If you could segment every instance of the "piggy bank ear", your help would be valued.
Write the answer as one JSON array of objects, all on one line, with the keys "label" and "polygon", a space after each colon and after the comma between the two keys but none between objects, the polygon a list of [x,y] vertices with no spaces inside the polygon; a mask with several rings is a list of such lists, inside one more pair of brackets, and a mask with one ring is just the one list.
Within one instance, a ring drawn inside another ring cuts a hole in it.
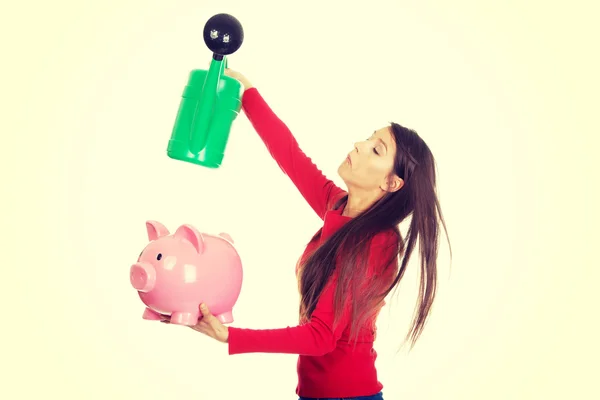
[{"label": "piggy bank ear", "polygon": [[219,236],[225,239],[231,243],[234,244],[234,240],[233,239],[229,234],[222,232],[218,234],[220,235]]},{"label": "piggy bank ear", "polygon": [[190,225],[186,224],[180,226],[175,233],[173,237],[186,240],[192,244],[198,253],[202,253],[204,250],[204,239],[201,233],[197,229]]},{"label": "piggy bank ear", "polygon": [[157,221],[153,221],[151,220],[146,222],[146,226],[148,237],[149,240],[152,241],[158,239],[158,238],[169,234],[169,231],[164,225]]}]

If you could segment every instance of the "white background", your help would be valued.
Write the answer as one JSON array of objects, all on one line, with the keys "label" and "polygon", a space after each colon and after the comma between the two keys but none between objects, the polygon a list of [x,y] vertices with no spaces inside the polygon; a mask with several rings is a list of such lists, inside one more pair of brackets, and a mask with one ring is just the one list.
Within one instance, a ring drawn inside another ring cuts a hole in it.
[{"label": "white background", "polygon": [[143,305],[128,282],[128,269],[146,243],[145,220],[158,219],[173,231],[184,222],[207,232],[228,232],[235,239],[246,269],[243,290],[234,312],[236,327],[277,328],[296,325],[298,295],[293,271],[297,259],[320,222],[270,156],[243,114],[235,121],[223,166],[218,171],[170,160],[165,152],[188,71],[207,67],[211,56],[201,37],[205,20],[219,12],[233,13],[243,24],[246,37],[241,49],[230,57],[230,66],[246,74],[324,172],[341,184],[335,170],[353,143],[392,120],[416,129],[431,147],[438,162],[440,196],[454,252],[451,266],[445,237],[441,238],[439,265],[440,289],[431,320],[413,352],[397,351],[408,328],[417,290],[417,259],[379,319],[378,368],[386,399],[508,399],[595,398],[598,355],[596,225],[598,197],[595,187],[597,128],[590,112],[598,110],[597,32],[592,32],[593,12],[582,0],[549,6],[546,2],[433,1],[305,2],[247,1],[65,1],[23,2],[3,6],[1,28],[3,48],[2,101],[3,225],[3,298],[1,380],[2,398],[122,399],[227,398],[295,399],[296,356],[261,354],[227,356],[227,347],[191,330],[142,320]]}]

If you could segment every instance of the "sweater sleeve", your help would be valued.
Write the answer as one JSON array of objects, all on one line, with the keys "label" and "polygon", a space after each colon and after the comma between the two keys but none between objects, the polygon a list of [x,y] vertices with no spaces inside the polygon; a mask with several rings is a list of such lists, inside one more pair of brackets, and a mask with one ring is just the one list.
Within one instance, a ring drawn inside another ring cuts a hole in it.
[{"label": "sweater sleeve", "polygon": [[[350,322],[350,302],[347,296],[342,315],[335,329],[333,324],[334,318],[334,300],[336,285],[336,280],[332,278],[322,293],[309,322],[300,326],[275,329],[245,329],[234,327],[229,327],[228,351],[230,355],[246,353],[271,353],[294,354],[313,356],[319,356],[324,355],[334,350],[344,330]],[[369,273],[377,272],[382,267],[372,267],[372,265],[382,265],[382,251],[389,248],[389,240],[372,240],[369,261]],[[389,251],[383,251],[389,255]]]},{"label": "sweater sleeve", "polygon": [[335,185],[333,181],[327,178],[305,153],[301,149],[291,131],[277,116],[268,105],[254,86],[244,92],[242,99],[242,107],[250,122],[266,146],[271,155],[284,173],[288,176],[304,198],[322,220],[330,203],[346,192]]},{"label": "sweater sleeve", "polygon": [[343,330],[348,322],[349,313],[347,307],[335,329],[333,329],[335,284],[331,281],[323,291],[309,322],[295,327],[289,327],[278,329],[245,329],[233,327],[229,327],[229,337],[228,342],[230,355],[246,353],[271,353],[294,354],[313,356],[318,356],[326,354],[334,350]]}]

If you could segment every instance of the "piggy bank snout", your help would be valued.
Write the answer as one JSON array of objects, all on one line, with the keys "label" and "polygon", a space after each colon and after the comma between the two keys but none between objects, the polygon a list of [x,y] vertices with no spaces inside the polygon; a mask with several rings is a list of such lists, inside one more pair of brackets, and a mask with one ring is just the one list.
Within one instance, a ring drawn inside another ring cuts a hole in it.
[{"label": "piggy bank snout", "polygon": [[131,266],[130,271],[130,281],[133,287],[137,290],[141,292],[148,292],[152,290],[155,286],[156,282],[156,271],[153,265],[146,263],[136,263]]}]

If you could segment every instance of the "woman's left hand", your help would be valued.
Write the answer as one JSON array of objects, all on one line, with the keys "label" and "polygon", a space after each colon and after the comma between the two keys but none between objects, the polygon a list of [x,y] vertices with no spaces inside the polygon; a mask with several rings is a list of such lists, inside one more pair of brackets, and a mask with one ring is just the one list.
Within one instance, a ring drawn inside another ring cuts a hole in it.
[{"label": "woman's left hand", "polygon": [[[228,327],[221,323],[215,316],[211,314],[205,304],[201,304],[199,308],[202,315],[197,324],[188,327],[194,330],[204,334],[214,339],[223,343],[228,343]],[[170,316],[163,316],[161,322],[170,323]]]}]

